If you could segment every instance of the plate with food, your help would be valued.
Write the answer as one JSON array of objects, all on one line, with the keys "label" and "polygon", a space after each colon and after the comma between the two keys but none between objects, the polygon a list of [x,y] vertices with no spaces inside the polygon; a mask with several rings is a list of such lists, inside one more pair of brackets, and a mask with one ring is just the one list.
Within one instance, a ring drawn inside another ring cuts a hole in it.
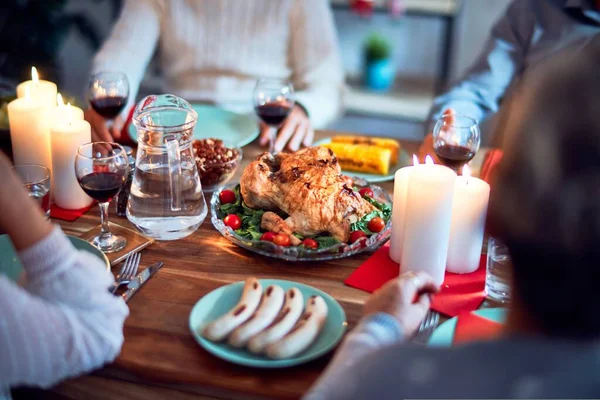
[{"label": "plate with food", "polygon": [[378,186],[359,186],[349,177],[342,175],[337,158],[333,151],[324,147],[311,147],[292,153],[281,153],[274,156],[265,152],[245,168],[239,183],[214,192],[211,202],[212,223],[222,235],[237,245],[260,254],[292,261],[307,261],[326,260],[346,257],[379,247],[389,238],[391,231],[391,197]]},{"label": "plate with food", "polygon": [[190,331],[200,346],[217,357],[239,365],[263,368],[282,368],[301,364],[322,356],[334,348],[342,338],[347,326],[345,311],[336,300],[324,292],[311,286],[289,281],[272,279],[257,279],[252,277],[240,282],[221,287],[207,294],[197,302],[190,313],[189,322]]},{"label": "plate with food", "polygon": [[343,173],[350,176],[357,177],[371,183],[383,182],[393,180],[395,172],[399,169],[412,164],[412,158],[401,146],[399,142],[395,139],[364,136],[341,135],[338,135],[315,142],[313,146],[323,146],[329,148],[337,155]]},{"label": "plate with food", "polygon": [[[241,114],[226,110],[217,106],[204,104],[192,104],[192,108],[198,113],[198,121],[195,127],[193,135],[194,139],[203,139],[216,137],[237,147],[242,147],[252,142],[259,134],[258,123],[254,114]],[[137,132],[133,124],[129,124],[128,131],[131,138],[134,142],[137,142]]]}]

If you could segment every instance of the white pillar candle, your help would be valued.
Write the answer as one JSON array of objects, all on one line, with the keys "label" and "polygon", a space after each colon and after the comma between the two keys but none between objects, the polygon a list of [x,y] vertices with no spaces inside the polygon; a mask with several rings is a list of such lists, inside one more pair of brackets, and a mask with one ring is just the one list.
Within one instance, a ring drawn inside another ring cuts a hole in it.
[{"label": "white pillar candle", "polygon": [[469,167],[465,166],[463,170],[463,175],[457,178],[453,203],[451,230],[447,264],[447,270],[456,273],[471,273],[478,269],[482,250],[485,222],[487,212],[490,190],[490,186],[482,180],[470,176]]},{"label": "white pillar candle", "polygon": [[60,93],[58,93],[56,97],[57,106],[49,108],[46,111],[47,118],[49,122],[49,130],[53,125],[64,123],[70,120],[84,120],[84,112],[81,108],[73,106],[69,104],[65,105]]},{"label": "white pillar candle", "polygon": [[36,68],[32,66],[32,79],[21,83],[17,87],[17,97],[22,98],[26,96],[26,92],[28,91],[31,98],[46,106],[52,107],[56,106],[57,90],[57,85],[52,82],[44,80],[40,80]]},{"label": "white pillar candle", "polygon": [[31,97],[28,96],[14,100],[8,104],[8,113],[13,155],[15,165],[28,164],[40,164],[51,169],[50,139],[47,122],[45,118],[45,106],[41,103],[32,99]]},{"label": "white pillar candle", "polygon": [[[412,166],[399,169],[395,174],[394,183],[393,203],[392,222],[392,229],[390,241],[390,250],[389,255],[391,259],[397,263],[401,262],[406,209],[406,204],[409,181],[411,171],[415,168]],[[413,163],[415,166],[419,164],[418,159],[415,154],[413,156]]]},{"label": "white pillar candle", "polygon": [[449,168],[439,165],[435,165],[429,156],[426,164],[417,166],[411,171],[407,195],[404,234],[400,267],[400,273],[424,271],[431,275],[437,285],[441,285],[444,279],[449,242],[451,220],[452,204],[457,174]]},{"label": "white pillar candle", "polygon": [[52,160],[53,166],[53,196],[55,204],[64,209],[81,209],[91,204],[92,200],[81,188],[77,180],[75,172],[75,159],[77,152],[79,146],[91,142],[91,128],[89,122],[82,120],[66,119],[60,123],[55,125],[50,128],[51,136]]}]

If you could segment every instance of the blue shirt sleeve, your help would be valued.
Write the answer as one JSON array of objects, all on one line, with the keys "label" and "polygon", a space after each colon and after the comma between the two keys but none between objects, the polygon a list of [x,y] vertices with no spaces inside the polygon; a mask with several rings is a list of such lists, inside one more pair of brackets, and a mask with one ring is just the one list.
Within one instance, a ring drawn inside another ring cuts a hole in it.
[{"label": "blue shirt sleeve", "polygon": [[452,108],[457,112],[481,121],[498,111],[500,102],[513,79],[521,74],[524,69],[527,49],[535,27],[535,14],[531,9],[531,2],[527,0],[515,0],[509,7],[505,14],[494,27],[481,56],[468,71],[465,77],[449,91],[436,98],[429,117],[428,132],[431,132],[437,120],[446,109]]}]

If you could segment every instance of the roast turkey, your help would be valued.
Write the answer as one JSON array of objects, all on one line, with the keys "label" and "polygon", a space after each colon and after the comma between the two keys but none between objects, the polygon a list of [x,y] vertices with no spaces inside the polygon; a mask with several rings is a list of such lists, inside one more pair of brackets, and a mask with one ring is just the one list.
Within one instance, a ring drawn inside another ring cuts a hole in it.
[{"label": "roast turkey", "polygon": [[262,223],[263,228],[277,232],[286,232],[285,226],[289,227],[289,231],[309,236],[327,232],[340,241],[347,242],[350,234],[350,225],[375,209],[370,203],[363,199],[359,193],[353,189],[351,180],[342,174],[337,158],[331,150],[323,147],[312,147],[290,154],[281,153],[274,156],[265,152],[244,169],[240,184],[241,195],[249,208],[273,211],[281,210],[289,216],[282,227],[283,220],[272,213],[265,213]]}]

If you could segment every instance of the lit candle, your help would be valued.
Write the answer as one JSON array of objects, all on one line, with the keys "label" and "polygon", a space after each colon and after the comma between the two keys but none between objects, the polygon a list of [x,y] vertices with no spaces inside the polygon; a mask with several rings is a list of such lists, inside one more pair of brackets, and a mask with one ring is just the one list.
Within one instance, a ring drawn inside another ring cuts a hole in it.
[{"label": "lit candle", "polygon": [[56,96],[57,107],[48,108],[49,118],[52,121],[50,126],[57,124],[63,123],[70,118],[73,120],[84,120],[84,113],[82,109],[71,105],[67,108],[62,97],[59,92]]},{"label": "lit candle", "polygon": [[457,177],[453,205],[451,231],[447,265],[447,270],[456,273],[471,273],[478,269],[481,255],[484,235],[484,228],[488,205],[490,190],[490,186],[482,180],[470,176],[469,166],[465,165],[462,176]]},{"label": "lit candle", "polygon": [[449,168],[441,165],[435,165],[431,157],[427,156],[425,165],[415,166],[410,174],[406,202],[406,210],[404,220],[404,228],[400,268],[401,273],[410,271],[414,272],[423,271],[431,275],[437,285],[442,285],[444,278],[448,251],[452,212],[452,205],[455,189],[456,173]]},{"label": "lit candle", "polygon": [[397,263],[401,262],[406,209],[406,203],[410,174],[411,172],[419,163],[417,156],[413,155],[413,166],[405,167],[400,169],[395,173],[394,184],[393,202],[392,223],[392,231],[390,241],[390,250],[389,254],[391,259]]},{"label": "lit candle", "polygon": [[74,119],[71,113],[71,107],[69,103],[65,108],[66,118],[61,122],[55,125],[50,128],[51,136],[52,159],[53,167],[53,194],[54,202],[60,207],[66,209],[81,209],[91,204],[92,199],[83,192],[77,180],[75,173],[75,159],[78,147],[86,143],[91,142],[91,128],[89,122],[79,119]]},{"label": "lit candle", "polygon": [[49,106],[51,107],[56,106],[57,89],[57,85],[52,82],[44,80],[40,80],[36,68],[32,67],[31,73],[32,79],[21,83],[17,87],[17,98],[24,98],[26,91],[29,91],[29,96],[33,99],[39,102],[45,106]]},{"label": "lit candle", "polygon": [[9,124],[12,146],[13,156],[15,165],[28,164],[40,164],[51,169],[50,138],[46,119],[45,118],[45,106],[37,100],[32,99],[29,93],[29,89],[26,88],[24,97],[13,100],[8,105]]}]

